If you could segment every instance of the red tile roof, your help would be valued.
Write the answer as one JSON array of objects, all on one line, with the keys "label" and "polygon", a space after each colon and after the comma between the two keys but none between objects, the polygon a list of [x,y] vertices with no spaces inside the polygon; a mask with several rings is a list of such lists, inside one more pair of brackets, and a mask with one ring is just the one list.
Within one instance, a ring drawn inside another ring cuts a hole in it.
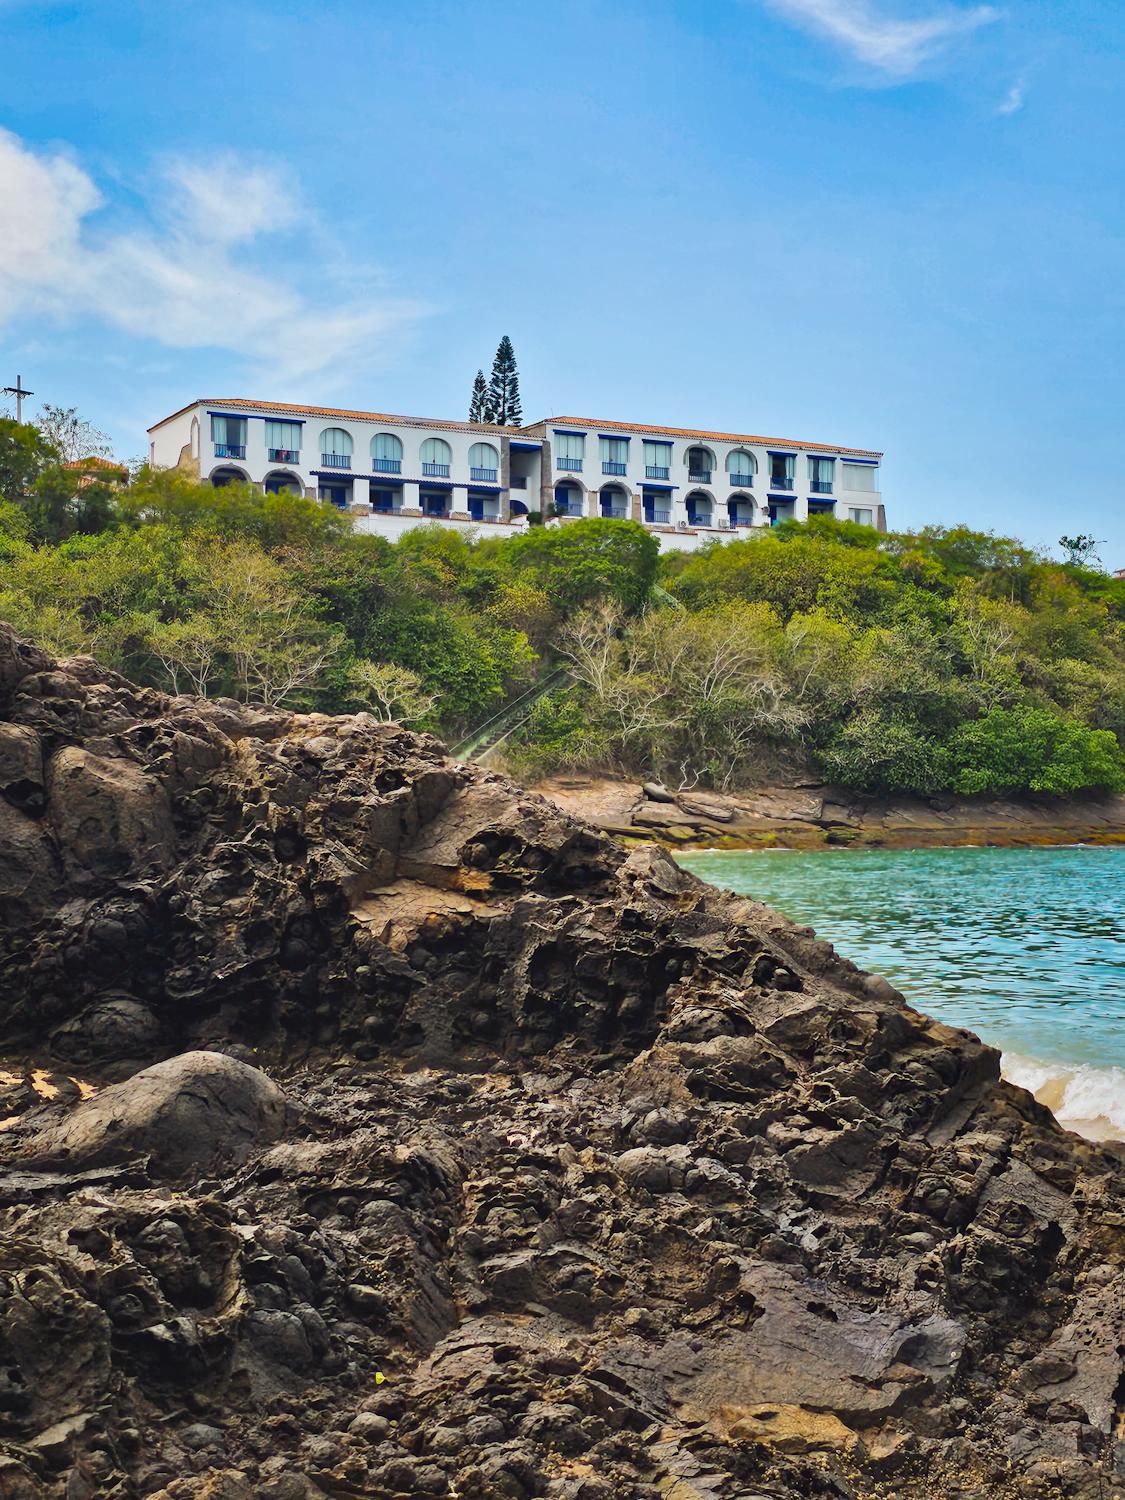
[{"label": "red tile roof", "polygon": [[556,416],[519,427],[425,418],[356,410],[248,400],[244,398],[198,398],[147,430],[152,432],[165,423],[198,406],[256,413],[275,413],[281,416],[305,415],[420,428],[452,430],[511,437],[532,436],[555,425],[578,428],[626,432],[730,443],[794,449],[815,453],[820,452],[878,460],[883,457],[882,451],[851,448],[833,444],[747,434],[679,428],[599,419]]},{"label": "red tile roof", "polygon": [[128,469],[126,464],[100,456],[93,455],[86,458],[68,462],[63,465],[64,469],[85,472],[101,470],[127,474]]},{"label": "red tile roof", "polygon": [[165,423],[198,406],[218,409],[273,414],[284,416],[310,415],[319,417],[340,418],[382,424],[505,435],[518,435],[524,429],[490,424],[475,424],[348,409],[329,408],[273,402],[250,401],[243,398],[199,398],[148,429],[149,433]]},{"label": "red tile roof", "polygon": [[833,444],[737,433],[668,427],[600,419],[555,416],[531,425],[535,429],[557,426],[666,436],[802,450],[814,453],[821,452],[875,459],[882,459],[882,451],[855,449]]}]

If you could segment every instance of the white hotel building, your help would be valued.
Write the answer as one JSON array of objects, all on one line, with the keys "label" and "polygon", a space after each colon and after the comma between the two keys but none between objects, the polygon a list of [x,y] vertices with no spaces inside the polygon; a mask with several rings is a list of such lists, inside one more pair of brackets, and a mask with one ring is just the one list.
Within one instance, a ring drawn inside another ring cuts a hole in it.
[{"label": "white hotel building", "polygon": [[246,480],[268,491],[291,490],[337,505],[356,517],[356,527],[394,537],[423,521],[524,530],[533,511],[552,525],[583,516],[630,517],[650,527],[664,548],[690,549],[786,519],[826,513],[886,530],[879,475],[882,453],[827,444],[561,416],[516,428],[225,398],[195,401],[149,429],[150,461],[155,467],[178,468],[216,485]]}]

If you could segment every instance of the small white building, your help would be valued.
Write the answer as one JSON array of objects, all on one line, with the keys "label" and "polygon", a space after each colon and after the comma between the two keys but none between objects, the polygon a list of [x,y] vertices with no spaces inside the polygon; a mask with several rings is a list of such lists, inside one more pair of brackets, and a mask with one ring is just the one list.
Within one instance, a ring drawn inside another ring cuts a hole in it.
[{"label": "small white building", "polygon": [[216,485],[246,480],[268,491],[293,490],[339,506],[355,516],[357,528],[395,537],[423,521],[524,530],[533,511],[551,525],[584,516],[631,517],[653,530],[663,548],[689,549],[787,519],[825,513],[887,530],[878,477],[882,453],[819,443],[570,417],[553,418],[518,428],[226,398],[196,401],[148,429],[153,467],[178,468]]}]

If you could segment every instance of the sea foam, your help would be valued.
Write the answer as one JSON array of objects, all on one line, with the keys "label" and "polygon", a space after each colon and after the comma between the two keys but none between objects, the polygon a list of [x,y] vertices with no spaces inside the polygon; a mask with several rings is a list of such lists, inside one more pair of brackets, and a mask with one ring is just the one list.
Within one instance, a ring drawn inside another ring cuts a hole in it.
[{"label": "sea foam", "polygon": [[1055,1063],[1048,1063],[1006,1052],[1002,1058],[1002,1073],[1005,1078],[1033,1093],[1038,1101],[1048,1107],[1063,1126],[1093,1140],[1125,1139],[1125,1069],[1118,1067],[1065,1066]]}]

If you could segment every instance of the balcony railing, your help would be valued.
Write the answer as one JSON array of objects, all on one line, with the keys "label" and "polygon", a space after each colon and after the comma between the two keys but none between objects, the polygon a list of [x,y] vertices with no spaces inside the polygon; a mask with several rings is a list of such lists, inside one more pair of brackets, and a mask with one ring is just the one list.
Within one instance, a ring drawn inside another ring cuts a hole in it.
[{"label": "balcony railing", "polygon": [[626,509],[622,506],[602,506],[600,513],[603,518],[622,519],[626,519]]},{"label": "balcony railing", "polygon": [[657,480],[668,480],[670,476],[670,469],[668,466],[650,465],[646,465],[646,478]]},{"label": "balcony railing", "polygon": [[794,487],[793,478],[783,475],[771,474],[770,487],[773,490],[778,490],[791,491]]},{"label": "balcony railing", "polygon": [[743,527],[750,528],[753,524],[751,515],[744,515],[736,514],[729,517],[727,524],[732,528],[736,528]]},{"label": "balcony railing", "polygon": [[487,483],[491,484],[496,482],[498,474],[498,470],[491,468],[470,468],[470,478],[474,482]]},{"label": "balcony railing", "polygon": [[742,488],[752,487],[754,478],[753,474],[747,474],[731,472],[729,475],[729,482],[733,487]]},{"label": "balcony railing", "polygon": [[710,469],[689,469],[688,482],[710,484],[712,472]]},{"label": "balcony railing", "polygon": [[583,460],[580,458],[558,457],[556,461],[557,469],[575,472],[581,472],[583,467]]},{"label": "balcony railing", "polygon": [[690,525],[709,529],[712,525],[712,518],[710,512],[697,511],[695,512],[689,512],[687,518]]},{"label": "balcony railing", "polygon": [[526,490],[528,486],[527,476],[511,476],[510,481],[510,488],[515,489]]},{"label": "balcony railing", "polygon": [[663,509],[651,509],[646,512],[645,517],[646,523],[651,524],[669,524],[671,517],[670,511]]},{"label": "balcony railing", "polygon": [[602,464],[602,471],[604,475],[609,475],[622,476],[626,474],[627,466],[624,462],[605,460]]},{"label": "balcony railing", "polygon": [[829,480],[812,480],[810,487],[812,492],[816,494],[821,494],[830,495],[833,491],[833,481]]},{"label": "balcony railing", "polygon": [[270,448],[268,451],[268,457],[271,462],[290,463],[295,464],[299,462],[299,451],[276,448]]},{"label": "balcony railing", "polygon": [[372,472],[397,474],[401,472],[401,459],[377,458],[372,457]]},{"label": "balcony railing", "polygon": [[216,458],[245,459],[246,453],[245,445],[222,444],[216,443],[214,447]]},{"label": "balcony railing", "polygon": [[423,476],[435,478],[448,478],[450,473],[450,465],[437,463],[422,463]]},{"label": "balcony railing", "polygon": [[554,503],[554,509],[556,517],[564,518],[573,517],[579,517],[581,512],[577,504],[573,508],[565,501],[560,501],[556,500]]},{"label": "balcony railing", "polygon": [[328,468],[351,469],[351,454],[321,453],[322,467]]}]

